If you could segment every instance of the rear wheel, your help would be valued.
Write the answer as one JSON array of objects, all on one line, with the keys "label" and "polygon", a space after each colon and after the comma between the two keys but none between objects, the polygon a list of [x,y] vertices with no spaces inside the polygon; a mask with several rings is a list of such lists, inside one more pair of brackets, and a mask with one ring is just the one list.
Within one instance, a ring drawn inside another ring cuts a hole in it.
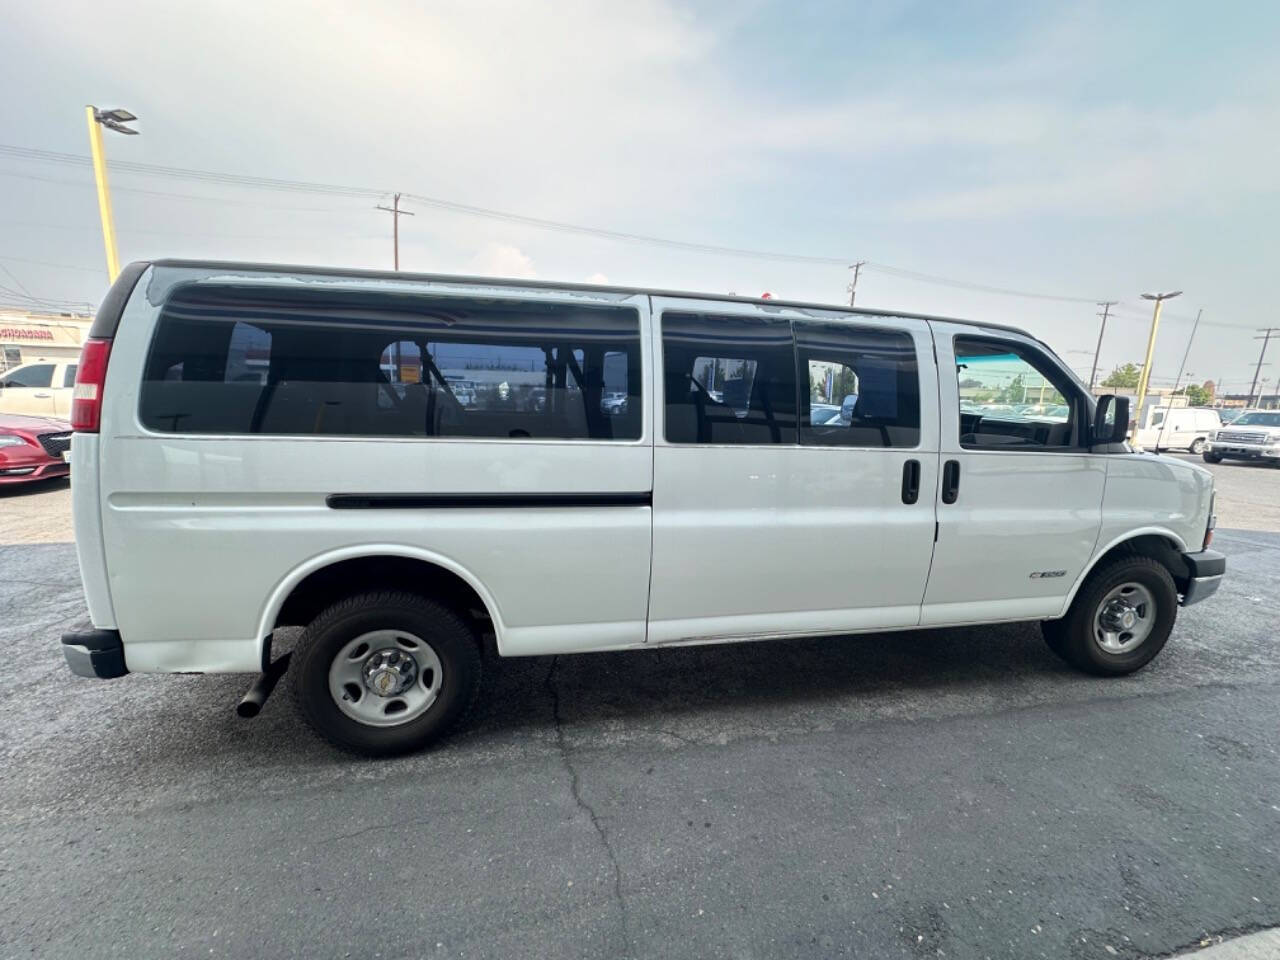
[{"label": "rear wheel", "polygon": [[1100,675],[1122,675],[1136,671],[1152,660],[1165,645],[1176,618],[1177,592],[1171,575],[1163,565],[1146,556],[1129,556],[1116,559],[1093,573],[1081,588],[1063,620],[1047,622],[1043,625],[1044,636],[1051,649],[1070,664],[1084,671]]},{"label": "rear wheel", "polygon": [[481,675],[480,650],[474,633],[458,615],[438,602],[406,592],[376,592],[349,597],[326,609],[306,628],[296,647],[289,672],[294,699],[302,715],[320,736],[342,749],[375,757],[415,751],[438,739],[460,720],[476,698]]},{"label": "rear wheel", "polygon": [[1189,449],[1191,454],[1199,455],[1204,453],[1205,446],[1205,442],[1204,438],[1196,438],[1191,444]]},{"label": "rear wheel", "polygon": [[1204,462],[1213,464],[1222,463],[1223,457],[1216,453],[1205,451],[1202,456]]}]

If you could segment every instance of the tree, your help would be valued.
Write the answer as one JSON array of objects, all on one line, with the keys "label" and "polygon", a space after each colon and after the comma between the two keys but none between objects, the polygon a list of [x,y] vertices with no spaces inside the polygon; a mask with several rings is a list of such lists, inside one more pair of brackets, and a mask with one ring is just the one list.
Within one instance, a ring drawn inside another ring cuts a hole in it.
[{"label": "tree", "polygon": [[1139,367],[1132,363],[1126,363],[1123,367],[1117,366],[1102,382],[1102,386],[1114,388],[1138,388],[1140,377]]},{"label": "tree", "polygon": [[1210,402],[1211,398],[1209,392],[1204,388],[1196,384],[1188,384],[1184,391],[1185,395],[1190,406],[1205,406]]},{"label": "tree", "polygon": [[996,402],[1003,404],[1026,403],[1026,391],[1024,375],[1019,372],[1006,387],[997,394]]}]

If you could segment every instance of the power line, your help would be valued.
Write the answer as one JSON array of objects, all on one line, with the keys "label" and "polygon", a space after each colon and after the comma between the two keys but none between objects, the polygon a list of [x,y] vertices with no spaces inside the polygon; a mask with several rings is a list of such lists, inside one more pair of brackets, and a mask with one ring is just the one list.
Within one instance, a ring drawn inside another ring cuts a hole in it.
[{"label": "power line", "polygon": [[[363,207],[347,206],[319,207],[303,207],[264,203],[254,200],[243,200],[205,195],[153,190],[122,186],[113,186],[111,191],[165,198],[209,202],[221,205],[241,206],[297,212],[332,213],[346,213],[364,209]],[[37,175],[4,170],[0,170],[1,176],[82,188],[90,190],[94,189],[93,183]]]},{"label": "power line", "polygon": [[52,268],[74,270],[101,275],[101,268],[74,265],[38,260],[29,259],[0,254],[0,261],[33,265],[43,266]]},{"label": "power line", "polygon": [[974,283],[895,267],[884,264],[869,261],[865,263],[869,268],[893,275],[968,290],[1060,302],[1097,304],[1105,301],[1098,298],[1039,293]]},{"label": "power line", "polygon": [[16,275],[2,262],[0,262],[0,270],[3,270],[13,281],[19,287],[22,292],[33,299],[38,299],[30,292]]},{"label": "power line", "polygon": [[[456,213],[565,233],[594,236],[599,238],[718,255],[784,262],[848,266],[848,258],[799,254],[685,241],[531,216],[413,193],[405,193],[402,197],[424,205]],[[357,198],[384,198],[394,191],[346,185],[226,173],[113,159],[112,171],[252,188]],[[1102,303],[1104,298],[1045,293],[971,282],[902,268],[872,261],[859,261],[866,267],[887,274],[917,281],[984,293],[1066,303]],[[85,156],[0,143],[0,156],[20,161],[87,167],[92,162]],[[1242,325],[1206,321],[1205,325],[1241,330]],[[1133,308],[1117,306],[1117,312],[1135,313]],[[1191,322],[1193,318],[1170,315],[1170,319]]]}]

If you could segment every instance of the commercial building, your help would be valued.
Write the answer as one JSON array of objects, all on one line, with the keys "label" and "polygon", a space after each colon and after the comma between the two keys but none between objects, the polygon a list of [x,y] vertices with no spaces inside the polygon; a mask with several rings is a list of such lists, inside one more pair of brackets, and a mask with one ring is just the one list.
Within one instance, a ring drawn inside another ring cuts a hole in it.
[{"label": "commercial building", "polygon": [[0,371],[28,362],[40,359],[76,359],[93,318],[86,314],[33,311],[21,308],[0,306]]}]

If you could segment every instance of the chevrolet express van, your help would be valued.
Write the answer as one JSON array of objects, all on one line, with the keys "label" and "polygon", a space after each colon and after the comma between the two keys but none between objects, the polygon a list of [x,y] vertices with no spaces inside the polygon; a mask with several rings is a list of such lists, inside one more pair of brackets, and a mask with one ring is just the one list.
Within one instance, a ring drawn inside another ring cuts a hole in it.
[{"label": "chevrolet express van", "polygon": [[[352,751],[384,755],[422,747],[456,724],[478,693],[485,644],[507,657],[874,632],[987,623],[1040,620],[1048,646],[1072,665],[1099,675],[1128,674],[1150,661],[1168,640],[1178,609],[1217,590],[1226,560],[1211,550],[1214,481],[1204,467],[1129,449],[1127,401],[1091,395],[1046,345],[1018,330],[984,323],[814,304],[638,289],[256,265],[166,260],[129,265],[104,299],[79,362],[73,412],[73,499],[78,555],[92,627],[62,638],[72,671],[105,679],[133,672],[256,673],[240,712],[254,714],[284,670],[300,713],[323,738]],[[289,655],[272,655],[273,634],[287,625],[305,628]]]}]

